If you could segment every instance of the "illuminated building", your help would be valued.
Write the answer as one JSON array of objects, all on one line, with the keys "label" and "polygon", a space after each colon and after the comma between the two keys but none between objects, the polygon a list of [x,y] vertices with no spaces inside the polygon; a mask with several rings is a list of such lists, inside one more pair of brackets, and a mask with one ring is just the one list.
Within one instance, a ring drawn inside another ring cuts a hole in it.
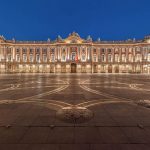
[{"label": "illuminated building", "polygon": [[0,73],[38,73],[36,72],[43,73],[150,73],[150,36],[146,36],[143,40],[137,40],[115,41],[101,41],[99,38],[97,41],[93,41],[89,35],[86,40],[81,38],[78,33],[72,32],[66,39],[62,39],[59,35],[55,41],[50,41],[50,38],[46,41],[16,41],[15,39],[11,40],[7,40],[2,36],[0,36]]}]

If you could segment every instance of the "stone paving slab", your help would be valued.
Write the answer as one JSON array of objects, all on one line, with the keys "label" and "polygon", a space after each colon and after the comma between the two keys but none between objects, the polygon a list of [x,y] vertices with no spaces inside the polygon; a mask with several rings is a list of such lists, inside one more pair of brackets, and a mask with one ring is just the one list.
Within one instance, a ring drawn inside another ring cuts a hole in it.
[{"label": "stone paving slab", "polygon": [[[36,87],[41,86],[37,89],[33,90],[30,89],[22,90],[15,89],[4,92],[0,91],[0,150],[150,150],[150,109],[136,104],[139,99],[150,98],[150,93],[146,92],[145,89],[150,89],[150,77],[142,75],[111,75],[107,76],[103,75],[52,75],[32,75],[28,76],[24,75],[21,76],[22,80],[20,82],[20,77],[15,75],[4,75],[0,77],[1,90],[10,86],[10,84],[21,84],[21,88],[34,86]],[[56,116],[57,110],[65,106],[76,105],[84,102],[83,107],[89,101],[93,106],[88,107],[94,114],[92,119],[80,124],[72,123],[68,123],[62,120],[59,120]],[[54,89],[54,93],[45,95],[38,98],[28,99],[29,100],[21,104],[22,100],[17,98],[26,98],[30,96],[35,96],[41,93],[50,92]],[[140,87],[144,90],[128,89],[124,90],[124,86],[131,84],[144,84]],[[83,85],[90,88],[89,92],[86,88],[83,88],[79,85],[86,80],[90,80]],[[62,90],[55,91],[57,89],[65,85],[67,87]],[[117,84],[118,81],[127,84],[122,86]],[[114,89],[107,87],[114,85],[121,88],[114,88]],[[30,86],[24,84],[29,82],[35,82]],[[54,105],[49,104],[48,100],[53,100]],[[107,97],[103,95],[108,94],[108,93],[113,95]],[[17,99],[18,102],[13,103],[13,99]],[[129,100],[124,102],[124,98],[129,98]],[[45,88],[45,86],[55,86],[53,87]],[[95,87],[101,85],[105,87]],[[44,104],[39,104],[40,100]],[[56,104],[57,108],[53,109]],[[96,89],[96,93],[92,92]],[[5,101],[7,97],[8,102]],[[113,96],[119,96],[114,98]],[[34,101],[31,104],[30,101]]]}]

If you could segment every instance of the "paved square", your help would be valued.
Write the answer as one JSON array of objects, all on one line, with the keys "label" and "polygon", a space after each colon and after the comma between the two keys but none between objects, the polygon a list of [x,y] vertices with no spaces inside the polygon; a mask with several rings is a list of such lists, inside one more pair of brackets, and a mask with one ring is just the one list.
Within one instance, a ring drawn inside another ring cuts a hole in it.
[{"label": "paved square", "polygon": [[0,75],[0,150],[81,150],[150,150],[150,108],[140,103],[150,99],[150,75],[128,75],[122,74],[118,75],[96,74],[46,74],[17,74],[15,75]]}]

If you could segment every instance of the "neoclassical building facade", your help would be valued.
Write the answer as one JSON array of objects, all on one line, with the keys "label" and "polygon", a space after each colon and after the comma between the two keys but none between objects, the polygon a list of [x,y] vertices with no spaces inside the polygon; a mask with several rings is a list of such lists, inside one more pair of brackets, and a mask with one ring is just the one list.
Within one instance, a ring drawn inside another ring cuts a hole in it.
[{"label": "neoclassical building facade", "polygon": [[54,42],[49,39],[46,41],[16,41],[15,39],[11,40],[7,40],[2,36],[0,36],[0,73],[145,73],[150,74],[150,36],[146,36],[143,40],[138,40],[116,41],[101,41],[99,38],[97,41],[93,41],[89,35],[86,39],[82,39],[77,33],[73,32],[65,39],[63,39],[59,36]]}]

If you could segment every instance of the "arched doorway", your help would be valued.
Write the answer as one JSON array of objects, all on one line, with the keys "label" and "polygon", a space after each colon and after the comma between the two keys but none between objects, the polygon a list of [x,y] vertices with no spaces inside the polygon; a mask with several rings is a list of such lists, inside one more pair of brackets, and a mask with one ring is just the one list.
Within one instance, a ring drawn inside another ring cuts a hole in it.
[{"label": "arched doorway", "polygon": [[108,68],[108,73],[112,73],[112,65],[109,65]]},{"label": "arched doorway", "polygon": [[115,73],[119,73],[119,66],[115,66]]},{"label": "arched doorway", "polygon": [[86,73],[86,65],[84,63],[81,67],[81,71],[82,73]]},{"label": "arched doorway", "polygon": [[94,73],[97,73],[97,65],[94,65]]},{"label": "arched doorway", "polygon": [[74,63],[72,63],[71,66],[71,73],[76,73],[76,71],[77,65]]},{"label": "arched doorway", "polygon": [[66,73],[66,65],[62,65],[61,67],[61,71],[62,73]]}]

